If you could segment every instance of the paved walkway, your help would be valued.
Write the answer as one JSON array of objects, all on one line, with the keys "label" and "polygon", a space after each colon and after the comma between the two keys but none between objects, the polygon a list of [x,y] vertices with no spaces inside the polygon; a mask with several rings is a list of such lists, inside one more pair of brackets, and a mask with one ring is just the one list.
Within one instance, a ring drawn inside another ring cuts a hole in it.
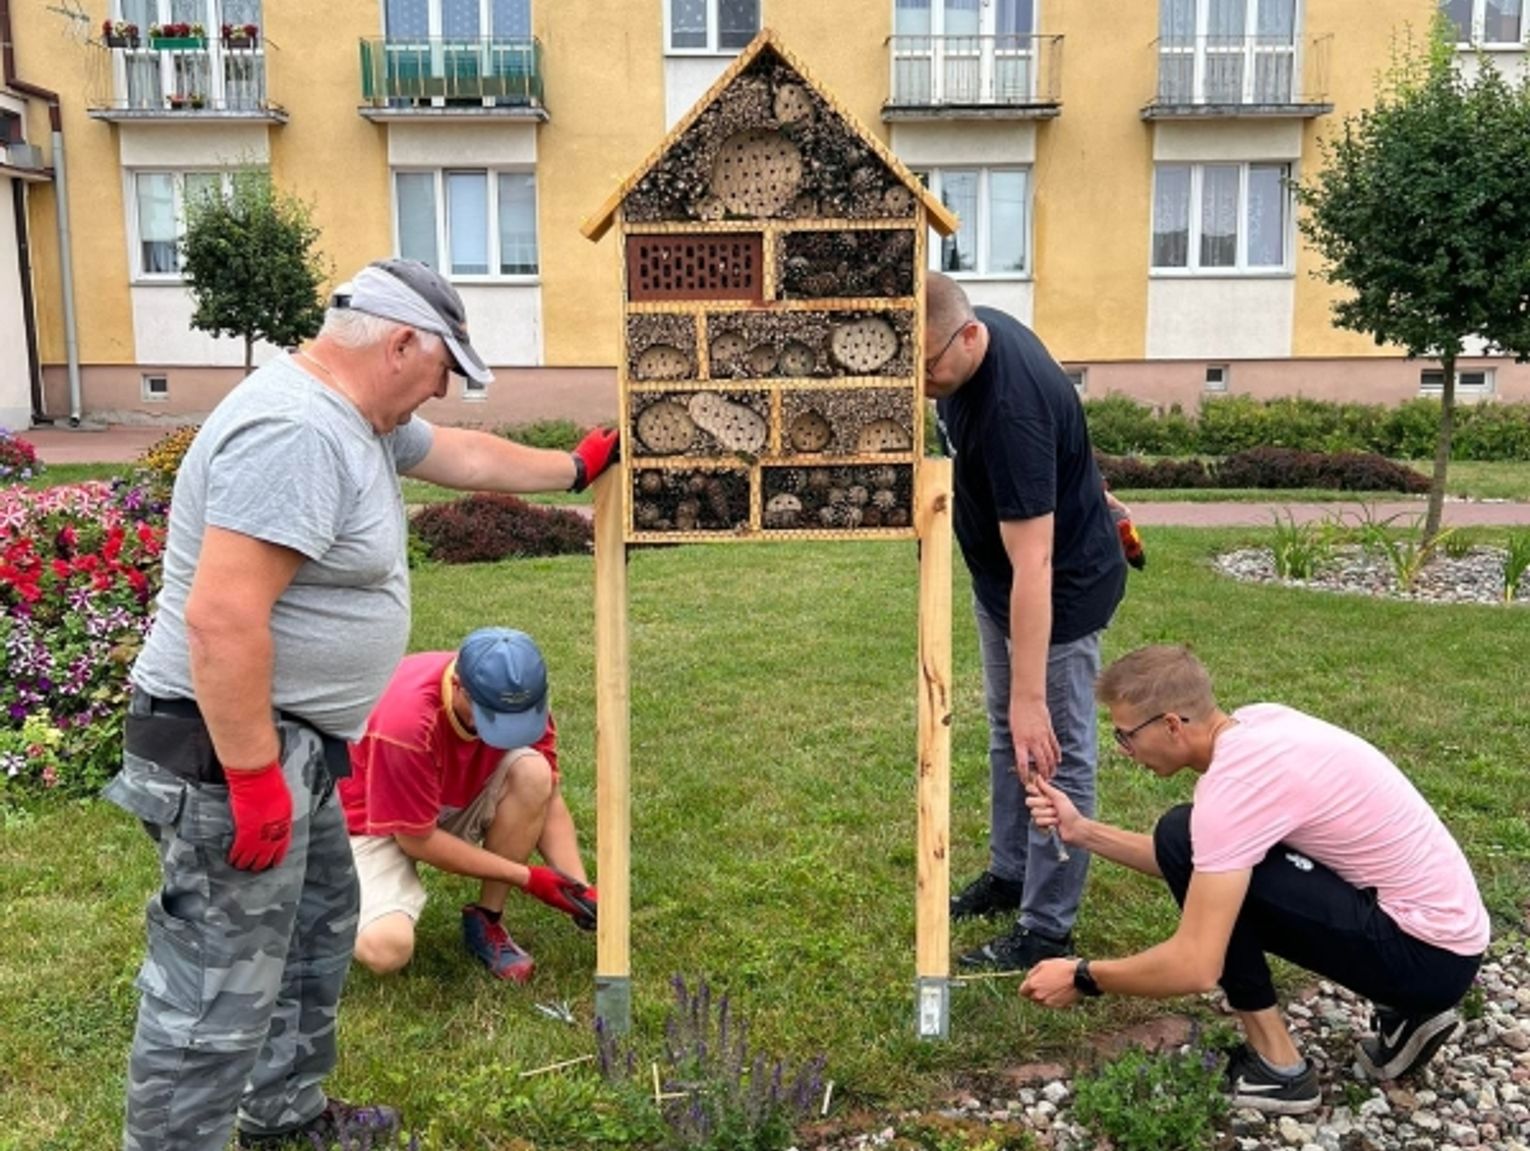
[{"label": "paved walkway", "polygon": [[[1352,502],[1274,503],[1139,502],[1133,506],[1134,520],[1142,526],[1270,526],[1278,509],[1283,518],[1288,512],[1300,523],[1347,511],[1358,512],[1363,503],[1374,517],[1422,515],[1425,509],[1424,500],[1371,503],[1358,499]],[[64,425],[34,428],[22,434],[36,447],[43,463],[128,463],[172,429],[166,425],[113,425],[102,430],[71,429]],[[1499,525],[1530,525],[1530,503],[1448,501],[1444,510],[1444,522],[1454,526]]]}]

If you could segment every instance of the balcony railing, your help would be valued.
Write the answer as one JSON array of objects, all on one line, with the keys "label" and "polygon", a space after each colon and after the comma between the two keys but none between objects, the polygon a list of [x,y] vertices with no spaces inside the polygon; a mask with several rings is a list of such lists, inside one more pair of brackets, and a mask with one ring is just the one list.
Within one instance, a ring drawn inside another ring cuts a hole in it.
[{"label": "balcony railing", "polygon": [[544,116],[541,43],[533,38],[485,38],[473,40],[435,38],[403,39],[370,38],[360,41],[363,109],[427,112],[432,109],[505,109]]},{"label": "balcony railing", "polygon": [[1143,112],[1148,118],[1210,114],[1229,115],[1317,115],[1332,109],[1326,100],[1331,36],[1324,36],[1303,45],[1293,39],[1255,35],[1251,36],[1207,36],[1159,39],[1153,46],[1158,58],[1158,83],[1155,98]]},{"label": "balcony railing", "polygon": [[959,115],[1056,116],[1060,107],[1060,71],[1062,36],[988,35],[984,36],[895,36],[888,39],[890,58],[890,96],[883,109],[885,118],[933,117]]},{"label": "balcony railing", "polygon": [[151,47],[147,40],[134,47],[112,48],[93,46],[88,67],[87,102],[92,117],[110,120],[196,118],[230,118],[286,121],[286,110],[271,100],[268,88],[268,62],[276,47],[263,39],[251,47],[228,47],[216,39],[209,39],[200,47]]}]

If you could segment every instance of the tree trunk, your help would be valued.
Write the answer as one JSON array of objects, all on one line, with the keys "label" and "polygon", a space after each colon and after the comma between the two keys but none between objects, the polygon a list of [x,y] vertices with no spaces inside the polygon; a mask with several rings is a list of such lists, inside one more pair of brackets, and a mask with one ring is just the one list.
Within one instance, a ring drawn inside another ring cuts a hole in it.
[{"label": "tree trunk", "polygon": [[254,341],[253,336],[246,335],[245,340],[244,374],[247,378],[253,371],[253,345]]},{"label": "tree trunk", "polygon": [[1450,355],[1441,359],[1443,373],[1442,408],[1424,530],[1424,543],[1431,543],[1440,532],[1448,466],[1453,432],[1453,415],[1455,396],[1455,374],[1456,356]]}]

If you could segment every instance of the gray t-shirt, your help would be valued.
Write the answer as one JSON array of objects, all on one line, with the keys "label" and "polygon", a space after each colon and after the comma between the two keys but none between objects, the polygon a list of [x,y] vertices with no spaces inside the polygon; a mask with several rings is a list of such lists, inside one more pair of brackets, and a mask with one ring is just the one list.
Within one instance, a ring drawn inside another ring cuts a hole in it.
[{"label": "gray t-shirt", "polygon": [[407,527],[398,474],[416,466],[430,450],[434,429],[417,416],[387,435],[378,435],[352,404],[283,357],[257,370],[218,404],[198,433],[181,466],[174,489],[164,561],[164,579],[150,636],[131,673],[134,684],[161,698],[193,698],[184,611],[207,525],[211,525],[295,550],[307,558],[274,605],[271,622],[274,645],[273,705],[332,736],[355,739],[406,648],[410,629]]}]

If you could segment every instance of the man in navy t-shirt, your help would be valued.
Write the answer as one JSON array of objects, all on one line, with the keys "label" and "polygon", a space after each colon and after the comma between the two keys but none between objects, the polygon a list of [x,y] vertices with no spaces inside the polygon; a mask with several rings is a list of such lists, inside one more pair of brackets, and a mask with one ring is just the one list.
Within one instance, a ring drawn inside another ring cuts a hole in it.
[{"label": "man in navy t-shirt", "polygon": [[958,958],[963,967],[1014,971],[1072,951],[1071,931],[1087,874],[1088,854],[1076,849],[1068,859],[1030,823],[1022,774],[1033,769],[1067,794],[1082,812],[1094,813],[1097,737],[1093,684],[1099,670],[1100,638],[1124,592],[1126,564],[1090,444],[1083,408],[1068,378],[1032,331],[1000,311],[972,307],[962,287],[944,275],[929,273],[926,294],[925,394],[936,400],[942,440],[954,463],[955,532],[972,577],[990,736],[991,807],[990,860],[987,870],[951,900],[952,919],[1019,910],[1014,930]]}]

